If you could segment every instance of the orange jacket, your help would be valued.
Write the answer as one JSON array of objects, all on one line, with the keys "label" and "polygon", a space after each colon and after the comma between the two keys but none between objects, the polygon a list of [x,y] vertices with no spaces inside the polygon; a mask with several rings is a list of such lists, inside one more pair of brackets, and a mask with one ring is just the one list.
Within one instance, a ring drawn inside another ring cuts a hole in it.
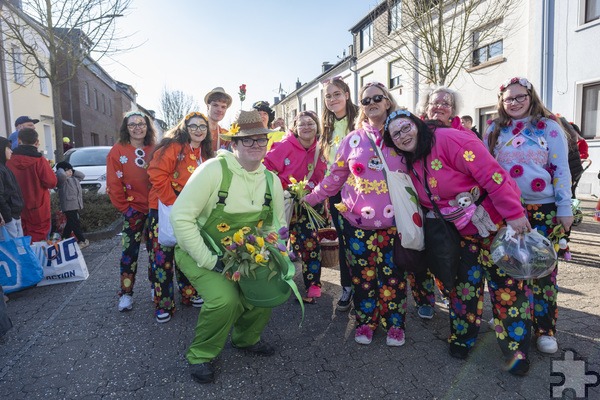
[{"label": "orange jacket", "polygon": [[153,146],[146,146],[139,149],[130,144],[124,144],[116,143],[107,155],[107,192],[114,206],[123,213],[130,207],[140,212],[148,214],[148,200],[150,185],[147,172],[148,164],[150,158],[153,151]]},{"label": "orange jacket", "polygon": [[185,145],[178,143],[174,143],[164,148],[162,148],[155,152],[148,169],[148,173],[151,185],[150,200],[149,208],[154,209],[158,209],[158,198],[164,205],[172,205],[194,171],[203,161],[200,148],[193,149],[189,144]]}]

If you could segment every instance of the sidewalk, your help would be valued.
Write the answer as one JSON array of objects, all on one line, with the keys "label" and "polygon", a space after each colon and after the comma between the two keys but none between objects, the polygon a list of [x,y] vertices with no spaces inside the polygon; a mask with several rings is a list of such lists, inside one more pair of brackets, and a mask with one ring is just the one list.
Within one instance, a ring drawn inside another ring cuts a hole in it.
[{"label": "sidewalk", "polygon": [[[146,273],[147,253],[141,253],[133,311],[122,313],[117,312],[118,264],[120,253],[120,236],[95,242],[83,251],[91,273],[87,281],[35,288],[10,295],[9,312],[15,326],[7,335],[7,343],[0,345],[0,397],[4,399],[202,399],[361,399],[551,399],[551,383],[560,384],[561,376],[551,376],[553,360],[562,360],[567,348],[587,360],[587,371],[600,371],[600,224],[587,217],[573,232],[571,244],[573,262],[561,262],[559,277],[560,286],[558,332],[560,351],[553,356],[541,355],[532,343],[530,375],[524,378],[514,377],[500,369],[501,356],[494,335],[485,321],[491,317],[489,301],[486,296],[484,319],[477,345],[466,361],[450,358],[445,340],[449,332],[447,310],[440,302],[436,307],[436,316],[430,321],[419,320],[411,300],[407,319],[406,344],[398,349],[385,346],[385,334],[376,331],[372,345],[362,346],[354,342],[354,325],[347,313],[336,313],[335,306],[340,290],[337,270],[325,269],[323,294],[317,305],[307,305],[304,325],[299,329],[300,307],[294,299],[275,309],[263,338],[276,346],[277,354],[269,358],[252,357],[227,346],[217,361],[216,384],[198,385],[190,378],[184,353],[193,336],[198,310],[181,306],[171,322],[160,325],[155,322]],[[600,385],[588,389],[588,399],[600,398]],[[576,375],[573,379],[596,381],[593,375]],[[576,372],[578,363],[572,363],[567,370]],[[595,202],[585,201],[588,213]],[[584,385],[579,388],[578,396],[584,396]]]}]

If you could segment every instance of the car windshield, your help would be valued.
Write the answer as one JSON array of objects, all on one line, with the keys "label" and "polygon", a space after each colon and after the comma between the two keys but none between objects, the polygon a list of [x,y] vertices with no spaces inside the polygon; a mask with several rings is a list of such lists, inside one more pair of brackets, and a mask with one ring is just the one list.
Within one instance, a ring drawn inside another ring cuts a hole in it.
[{"label": "car windshield", "polygon": [[65,154],[65,161],[69,162],[73,167],[90,166],[102,166],[106,165],[106,158],[110,148],[82,148],[78,149],[74,149],[70,151]]}]

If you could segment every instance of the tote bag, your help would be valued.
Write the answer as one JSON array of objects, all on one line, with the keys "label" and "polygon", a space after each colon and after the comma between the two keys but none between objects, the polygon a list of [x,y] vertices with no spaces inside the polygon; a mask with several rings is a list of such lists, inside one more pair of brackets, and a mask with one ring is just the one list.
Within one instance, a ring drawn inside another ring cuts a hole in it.
[{"label": "tote bag", "polygon": [[89,273],[86,262],[75,237],[67,239],[60,241],[54,244],[45,242],[35,242],[33,245],[39,261],[43,270],[43,279],[37,286],[43,286],[85,280],[89,277]]},{"label": "tote bag", "polygon": [[0,242],[0,283],[7,294],[27,288],[35,285],[42,280],[43,276],[42,268],[30,245],[31,240],[30,236],[15,238],[10,238],[5,227],[1,227],[5,240]]},{"label": "tote bag", "polygon": [[170,221],[170,215],[172,206],[168,206],[164,204],[158,199],[158,240],[159,244],[170,247],[174,247],[177,243],[172,225]]}]

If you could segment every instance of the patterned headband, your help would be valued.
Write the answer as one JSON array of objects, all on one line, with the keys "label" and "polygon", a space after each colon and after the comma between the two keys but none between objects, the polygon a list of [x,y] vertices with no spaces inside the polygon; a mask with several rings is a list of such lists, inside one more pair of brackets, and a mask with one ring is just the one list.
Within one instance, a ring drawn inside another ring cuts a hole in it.
[{"label": "patterned headband", "polygon": [[411,113],[404,109],[400,109],[391,113],[387,118],[384,127],[384,131],[387,131],[388,129],[389,124],[395,119],[401,117],[410,117]]},{"label": "patterned headband", "polygon": [[208,119],[203,113],[199,112],[190,112],[185,116],[184,121],[187,123],[191,118],[195,117],[199,117],[205,120],[206,121],[208,121]]},{"label": "patterned headband", "polygon": [[504,82],[500,87],[500,94],[505,91],[508,86],[512,84],[518,84],[530,90],[532,89],[532,85],[531,84],[526,78],[514,77]]},{"label": "patterned headband", "polygon": [[127,112],[124,117],[124,118],[128,118],[134,115],[137,115],[145,118],[146,116],[142,112],[135,110],[133,111]]}]

